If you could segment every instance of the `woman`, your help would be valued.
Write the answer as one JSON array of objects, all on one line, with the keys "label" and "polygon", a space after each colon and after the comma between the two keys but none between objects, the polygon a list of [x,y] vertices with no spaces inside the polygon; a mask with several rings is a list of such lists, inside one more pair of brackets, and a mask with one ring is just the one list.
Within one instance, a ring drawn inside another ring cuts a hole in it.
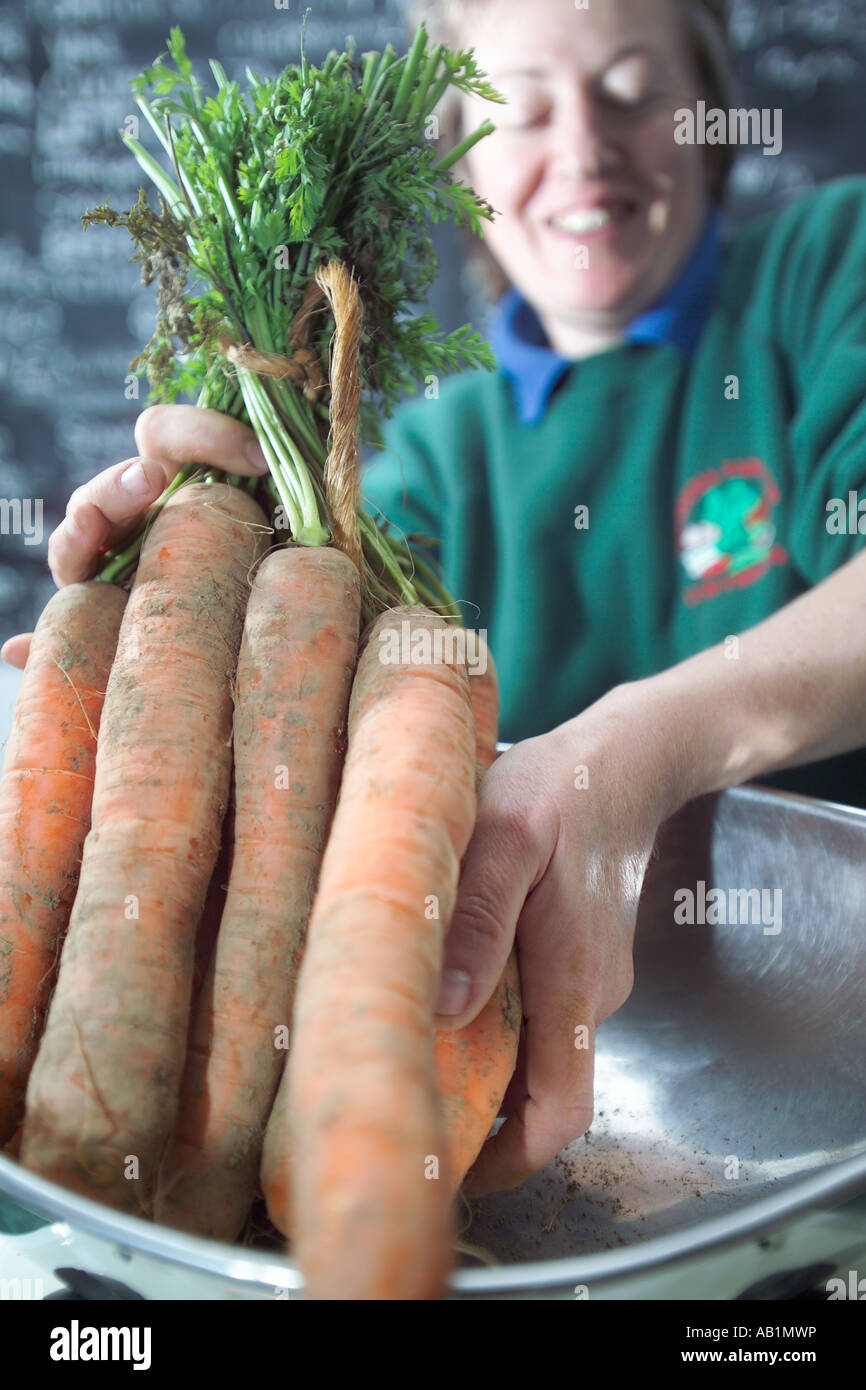
[{"label": "woman", "polygon": [[[457,40],[477,47],[479,63],[511,100],[494,135],[471,152],[469,176],[499,212],[486,243],[512,286],[493,329],[501,370],[446,382],[439,400],[411,402],[393,423],[386,451],[366,474],[366,496],[404,529],[438,535],[447,581],[488,630],[503,680],[503,735],[518,742],[487,774],[449,942],[439,1006],[454,1027],[472,1019],[490,995],[517,933],[528,1028],[504,1124],[477,1164],[470,1192],[512,1186],[544,1165],[592,1121],[594,1030],[629,996],[636,909],[647,862],[660,825],[694,797],[866,744],[866,564],[856,531],[828,528],[828,505],[860,486],[866,461],[866,180],[833,185],[723,243],[717,209],[730,150],[676,143],[674,112],[724,95],[724,63],[715,5],[697,0],[537,0],[531,7],[502,0],[460,4]],[[248,430],[223,417],[176,405],[145,410],[135,426],[140,458],[116,464],[72,495],[66,519],[49,542],[49,561],[58,584],[86,577],[98,547],[123,535],[188,459],[248,474],[264,464]],[[12,639],[5,658],[20,665],[28,639]]]}]

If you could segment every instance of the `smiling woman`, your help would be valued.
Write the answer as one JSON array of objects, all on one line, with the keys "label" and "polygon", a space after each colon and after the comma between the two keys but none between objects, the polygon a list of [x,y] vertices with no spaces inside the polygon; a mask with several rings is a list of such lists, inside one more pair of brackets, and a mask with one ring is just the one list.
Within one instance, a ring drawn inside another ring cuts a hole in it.
[{"label": "smiling woman", "polygon": [[[465,252],[494,300],[511,284],[564,321],[544,323],[553,344],[569,356],[585,355],[615,341],[617,324],[645,307],[681,266],[699,233],[705,201],[721,202],[734,153],[729,144],[694,148],[688,162],[674,146],[674,111],[703,99],[709,107],[729,107],[736,84],[721,0],[612,0],[589,11],[576,8],[570,0],[540,0],[533,8],[534,43],[528,59],[521,9],[487,0],[417,0],[412,15],[424,18],[434,40],[477,44],[509,106],[496,113],[497,137],[465,161],[461,172],[488,197],[503,216],[486,229],[484,243],[467,244]],[[446,146],[458,143],[478,113],[470,101],[455,94],[439,106],[440,136]],[[574,276],[576,238],[604,255],[607,269],[597,264],[591,278]],[[552,160],[558,194],[545,178],[543,198],[538,191],[541,164]],[[612,158],[610,145],[627,132],[628,163]],[[580,313],[581,328],[566,322],[569,305]]]},{"label": "smiling woman", "polygon": [[[455,909],[444,942],[436,1031],[479,1024],[516,949],[525,1026],[498,1128],[474,1163],[463,1191],[470,1197],[517,1185],[547,1165],[594,1120],[595,1033],[630,995],[638,901],[659,831],[687,804],[743,782],[800,770],[794,790],[866,805],[866,541],[856,521],[866,480],[866,178],[821,186],[777,214],[740,226],[726,223],[722,201],[733,146],[676,141],[679,109],[732,110],[721,6],[695,0],[471,1],[426,8],[438,37],[467,46],[511,99],[506,109],[461,98],[441,129],[421,49],[403,70],[365,58],[353,71],[377,98],[390,81],[399,118],[413,74],[425,83],[417,130],[392,194],[402,208],[418,205],[408,173],[433,161],[466,176],[484,201],[486,249],[507,291],[490,321],[497,368],[446,381],[435,363],[416,399],[399,407],[364,477],[365,504],[390,520],[389,536],[432,534],[448,587],[490,643],[500,675],[503,751],[481,780],[475,829],[445,856]],[[725,882],[727,926],[698,893],[686,913],[717,947],[744,952],[743,928],[753,928],[756,980],[779,953],[775,927],[799,916],[810,890],[786,859],[776,880],[744,879],[742,856]],[[140,417],[137,444],[160,489],[191,459],[235,474],[250,433],[222,407],[209,412],[172,404]],[[411,1259],[417,1289],[428,1288],[433,1262],[413,1217],[419,1165],[399,1189],[370,1162],[369,1129],[353,1074],[345,1080],[362,1142],[340,1142],[320,1171],[353,1181],[355,1164],[376,1203],[354,1208],[360,1219],[403,1203],[408,1256],[388,1266],[404,1289]],[[401,216],[382,217],[382,190],[346,177],[346,194],[378,241],[350,257],[363,282],[405,274]],[[143,518],[115,505],[123,463],[86,486],[69,511],[120,533]],[[409,1095],[407,1115],[431,1093],[428,1070],[400,1045],[408,1090],[382,1085],[383,1100]],[[834,969],[818,960],[807,988],[825,1028]],[[322,1050],[308,1040],[292,1068],[294,1095],[321,1066]],[[353,1120],[335,1091],[330,1110],[308,1111],[324,1153],[332,1118]],[[331,886],[371,868],[350,835]],[[407,1128],[402,1114],[388,1129],[397,1142],[416,1133],[422,1158],[436,1157],[432,1127]],[[404,728],[378,704],[374,734],[393,757]],[[667,981],[666,1013],[686,1017],[696,991]],[[682,929],[672,886],[659,913],[668,946]],[[447,763],[421,738],[431,787],[447,789]],[[95,556],[66,529],[61,563],[87,566]],[[459,136],[488,115],[496,131],[471,151]],[[382,859],[380,901],[386,901],[401,852]],[[330,917],[327,937],[343,965],[340,931],[356,922]],[[313,1169],[288,1192],[302,1207],[318,1179]],[[801,1095],[802,1057],[792,1057],[788,1096]],[[396,963],[394,997],[405,996],[412,971]],[[422,983],[428,1008],[439,971],[427,965]],[[347,995],[340,987],[329,1002],[344,1024]],[[798,856],[807,863],[813,832],[798,832]],[[416,347],[429,346],[423,321],[413,320]],[[257,201],[263,187],[247,169],[245,187]],[[426,883],[411,891],[417,912]],[[317,122],[330,106],[310,103]]]},{"label": "smiling woman", "polygon": [[[403,531],[436,534],[445,579],[489,636],[501,678],[503,738],[515,744],[487,773],[446,948],[440,1008],[459,1029],[478,1015],[516,939],[527,1033],[501,1127],[475,1165],[471,1195],[520,1182],[587,1127],[593,1115],[593,1032],[630,993],[632,941],[642,878],[659,826],[687,801],[747,780],[786,777],[790,789],[863,805],[866,795],[866,729],[866,644],[860,620],[866,561],[859,533],[829,534],[827,502],[866,483],[866,179],[823,186],[778,214],[737,227],[727,224],[722,194],[735,145],[677,141],[678,112],[733,109],[721,6],[696,0],[539,0],[531,7],[502,0],[428,8],[436,37],[471,44],[509,106],[487,111],[497,128],[457,168],[497,211],[483,238],[504,292],[489,319],[498,372],[473,373],[402,407],[365,476],[365,498]],[[462,95],[438,135],[449,142],[484,109]],[[590,1044],[576,1051],[573,1038],[584,1027]]]}]

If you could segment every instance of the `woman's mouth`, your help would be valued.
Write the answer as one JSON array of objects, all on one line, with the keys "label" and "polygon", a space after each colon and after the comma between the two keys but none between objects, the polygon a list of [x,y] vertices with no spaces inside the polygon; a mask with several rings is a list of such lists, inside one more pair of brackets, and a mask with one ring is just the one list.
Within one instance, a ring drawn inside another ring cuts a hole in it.
[{"label": "woman's mouth", "polygon": [[638,211],[638,205],[635,201],[623,199],[607,203],[602,206],[581,207],[577,206],[547,219],[546,225],[553,231],[570,238],[577,237],[585,238],[602,234],[617,235]]}]

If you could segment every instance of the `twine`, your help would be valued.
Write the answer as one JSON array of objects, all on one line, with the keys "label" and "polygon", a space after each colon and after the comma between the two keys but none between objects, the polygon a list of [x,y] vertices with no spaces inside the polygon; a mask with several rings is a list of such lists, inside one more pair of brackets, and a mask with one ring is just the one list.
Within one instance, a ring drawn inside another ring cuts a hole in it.
[{"label": "twine", "polygon": [[[360,455],[357,443],[358,417],[361,395],[360,368],[360,346],[363,327],[363,311],[358,284],[350,270],[338,260],[319,266],[307,289],[289,331],[290,356],[257,351],[252,345],[233,343],[226,334],[219,335],[219,348],[231,363],[261,375],[292,380],[311,404],[317,402],[320,392],[330,384],[330,430],[324,474],[325,498],[333,525],[333,541],[363,572],[363,555],[358,514],[360,502]],[[323,298],[329,303],[335,324],[330,357],[330,382],[325,376],[316,353],[309,345],[312,316]]]},{"label": "twine", "polygon": [[360,363],[360,348],[363,325],[363,311],[358,283],[348,268],[340,262],[333,261],[317,269],[315,280],[327,298],[334,317],[335,330],[331,344],[330,371],[331,394],[329,450],[324,473],[327,505],[334,523],[334,540],[363,574],[363,555],[358,515],[360,504],[360,454],[357,442],[358,420],[361,396]]},{"label": "twine", "polygon": [[312,403],[316,403],[320,391],[327,387],[328,383],[315,352],[309,347],[310,319],[322,297],[322,292],[315,282],[311,282],[306,291],[300,307],[293,319],[289,336],[289,345],[292,350],[291,356],[258,351],[250,344],[233,343],[225,332],[220,335],[218,341],[220,349],[230,362],[257,374],[291,380],[300,387],[306,399]]}]

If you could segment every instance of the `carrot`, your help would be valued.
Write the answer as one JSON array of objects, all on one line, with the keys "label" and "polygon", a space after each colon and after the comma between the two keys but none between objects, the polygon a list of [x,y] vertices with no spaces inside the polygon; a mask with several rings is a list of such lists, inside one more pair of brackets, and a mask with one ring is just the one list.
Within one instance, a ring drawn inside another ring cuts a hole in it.
[{"label": "carrot", "polygon": [[217,944],[194,1021],[175,1129],[161,1169],[155,1219],[213,1238],[235,1240],[256,1195],[262,1140],[286,1055],[295,986],[320,865],[340,783],[348,701],[357,658],[360,616],[360,578],[354,563],[337,549],[295,547],[270,554],[259,568],[250,597],[238,665],[234,734],[236,809],[232,868]]},{"label": "carrot", "polygon": [[[422,650],[446,623],[428,611],[411,607],[385,614],[373,624],[362,651],[350,701],[348,750],[336,813],[324,858],[297,992],[293,1038],[285,1075],[287,1121],[275,1106],[276,1122],[290,1124],[293,1148],[290,1221],[297,1256],[313,1298],[424,1298],[441,1294],[450,1264],[451,1190],[447,1145],[435,1089],[432,1018],[442,958],[443,924],[454,910],[460,862],[473,828],[475,805],[474,731],[466,667]],[[412,664],[389,664],[387,638],[409,621]]]},{"label": "carrot", "polygon": [[512,952],[494,994],[473,1022],[460,1030],[437,1030],[435,1041],[435,1070],[448,1138],[452,1181],[456,1191],[477,1158],[499,1112],[507,1088],[515,1069],[522,1017],[516,952]]},{"label": "carrot", "polygon": [[66,586],[53,596],[38,619],[19,693],[0,783],[0,1148],[8,1140],[23,1116],[25,1091],[55,976],[56,964],[75,895],[83,845],[89,826],[98,729],[104,694],[127,596],[122,590],[106,584],[85,583]]},{"label": "carrot", "polygon": [[[516,1065],[522,1015],[517,957],[514,949],[492,996],[476,1018],[461,1030],[437,1030],[435,1037],[435,1070],[449,1143],[452,1178],[455,1190],[460,1187],[492,1128]],[[470,685],[476,737],[476,772],[478,784],[498,755],[499,691],[496,669],[489,649],[480,637],[482,654],[487,658],[483,671],[471,676]]]},{"label": "carrot", "polygon": [[159,1157],[173,1125],[184,1057],[193,970],[195,933],[218,852],[230,778],[231,692],[252,565],[256,563],[265,526],[262,512],[246,492],[223,485],[198,484],[180,488],[167,501],[147,537],[120,631],[117,653],[108,683],[98,743],[91,829],[85,842],[79,886],[44,1035],[28,1086],[21,1154],[22,1165],[65,1186],[125,1210],[150,1212]]},{"label": "carrot", "polygon": [[[447,1136],[452,1188],[457,1190],[479,1154],[500,1111],[502,1101],[515,1068],[521,1025],[519,979],[516,952],[512,952],[494,994],[473,1022],[460,1030],[437,1030],[435,1036],[435,1075]],[[271,1220],[284,1235],[291,1236],[290,1196],[292,1155],[288,1122],[279,1120],[288,1107],[286,1080],[281,1085],[267,1130],[263,1152],[262,1181]]]},{"label": "carrot", "polygon": [[291,1209],[293,1145],[288,1093],[288,1066],[284,1067],[264,1135],[261,1154],[260,1185],[265,1198],[269,1219],[288,1240],[292,1238]]},{"label": "carrot", "polygon": [[[435,1072],[448,1140],[452,1189],[458,1188],[481,1149],[499,1113],[501,1103],[515,1067],[521,1019],[517,956],[513,953],[490,1001],[471,1024],[460,1030],[436,1030],[434,1042]],[[262,1183],[271,1220],[284,1235],[291,1237],[292,1145],[289,1121],[288,1076],[285,1072],[266,1133],[262,1157]],[[488,651],[486,672],[472,676],[469,683],[475,724],[477,776],[479,781],[485,765],[490,766],[484,750],[495,752],[498,733],[498,687],[492,657]]]},{"label": "carrot", "polygon": [[487,770],[497,758],[499,707],[499,691],[497,674],[492,655],[483,638],[478,637],[480,654],[484,659],[484,669],[471,675],[470,686],[476,733],[476,758],[483,771]]}]

